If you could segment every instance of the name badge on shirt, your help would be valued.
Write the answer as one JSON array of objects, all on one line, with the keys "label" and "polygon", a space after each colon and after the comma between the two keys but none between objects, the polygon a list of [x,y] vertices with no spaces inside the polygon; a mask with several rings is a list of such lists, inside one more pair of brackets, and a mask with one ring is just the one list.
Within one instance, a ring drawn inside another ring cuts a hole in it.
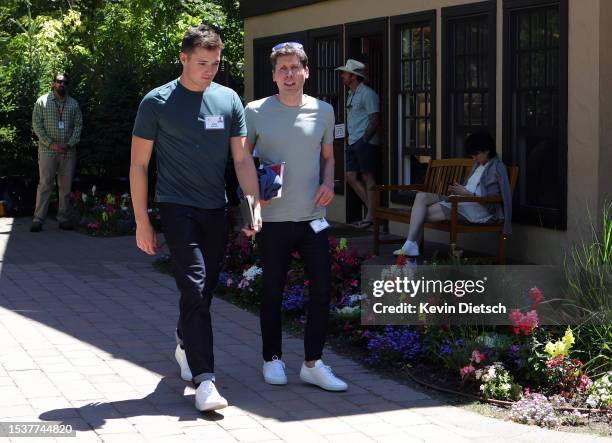
[{"label": "name badge on shirt", "polygon": [[224,116],[220,115],[214,115],[212,116],[206,116],[205,119],[205,129],[224,129]]},{"label": "name badge on shirt", "polygon": [[326,219],[325,218],[321,218],[319,219],[311,220],[310,225],[314,233],[318,233],[326,229],[330,226]]},{"label": "name badge on shirt", "polygon": [[64,121],[59,121],[58,124],[58,128],[60,129],[64,129],[65,125],[64,127]]}]

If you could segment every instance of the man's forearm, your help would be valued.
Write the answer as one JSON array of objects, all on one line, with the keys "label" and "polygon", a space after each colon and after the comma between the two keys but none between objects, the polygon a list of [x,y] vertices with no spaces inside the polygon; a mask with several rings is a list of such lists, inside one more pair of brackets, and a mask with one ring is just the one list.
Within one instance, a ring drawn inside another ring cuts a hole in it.
[{"label": "man's forearm", "polygon": [[367,126],[363,137],[366,142],[369,142],[376,133],[378,126],[379,121],[378,114],[370,114],[368,117],[368,124]]},{"label": "man's forearm", "polygon": [[334,189],[334,160],[333,156],[328,158],[321,158],[322,165],[321,163],[322,175],[322,183],[329,187],[330,189]]},{"label": "man's forearm", "polygon": [[246,195],[253,195],[257,200],[260,198],[259,193],[259,182],[252,156],[245,156],[244,158],[238,161],[234,160],[234,165],[237,178],[241,188]]},{"label": "man's forearm", "polygon": [[132,197],[132,201],[136,223],[149,223],[147,202],[148,204],[148,172],[147,168],[141,165],[132,165],[130,168],[130,185]]},{"label": "man's forearm", "polygon": [[67,143],[70,146],[75,146],[80,140],[80,138],[82,130],[82,118],[79,113],[75,121],[74,127],[71,135]]},{"label": "man's forearm", "polygon": [[35,133],[42,145],[46,147],[54,142],[44,129],[44,126],[41,115],[40,117],[37,112],[35,112],[32,121],[32,125],[34,133]]}]

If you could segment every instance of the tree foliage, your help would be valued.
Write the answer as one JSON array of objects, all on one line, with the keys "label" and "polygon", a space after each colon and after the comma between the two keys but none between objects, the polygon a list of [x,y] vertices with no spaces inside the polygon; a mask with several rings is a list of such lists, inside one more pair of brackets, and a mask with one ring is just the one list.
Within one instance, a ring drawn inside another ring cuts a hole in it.
[{"label": "tree foliage", "polygon": [[107,176],[125,176],[129,167],[129,149],[132,126],[139,102],[146,92],[177,77],[180,72],[178,54],[183,33],[190,26],[206,23],[218,31],[225,42],[224,59],[231,74],[232,85],[240,94],[242,86],[243,34],[238,0],[5,0],[0,7],[0,144],[0,175],[34,174],[36,170],[36,141],[31,128],[31,112],[37,97],[48,91],[55,72],[68,72],[71,79],[71,93],[78,101],[84,114],[84,128],[79,148],[79,168],[82,172]]}]

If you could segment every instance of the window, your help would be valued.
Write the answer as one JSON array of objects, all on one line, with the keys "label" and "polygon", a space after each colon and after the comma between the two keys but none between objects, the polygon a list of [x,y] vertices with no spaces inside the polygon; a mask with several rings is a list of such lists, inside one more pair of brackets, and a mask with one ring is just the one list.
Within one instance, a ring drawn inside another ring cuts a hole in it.
[{"label": "window", "polygon": [[[436,87],[435,52],[435,10],[423,13],[411,14],[393,18],[391,22],[392,30],[392,65],[396,67],[392,75],[392,93],[396,101],[397,116],[392,133],[394,137],[392,157],[392,182],[401,184],[422,183],[429,160],[435,156],[435,91]],[[402,202],[402,195],[394,195],[393,201]]]},{"label": "window", "polygon": [[[344,122],[343,87],[339,73],[334,69],[343,64],[342,42],[342,26],[319,29],[308,31],[308,38],[309,44],[307,50],[310,68],[310,77],[306,82],[305,86],[307,93],[330,104],[334,108],[335,122]],[[344,194],[344,146],[342,138],[334,141],[335,176],[335,193]]]},{"label": "window", "polygon": [[506,38],[504,44],[504,72],[508,73],[504,86],[504,143],[509,149],[504,151],[505,161],[519,166],[519,176],[515,204],[515,220],[546,227],[561,229],[566,229],[567,159],[567,1],[504,1],[504,25]]},{"label": "window", "polygon": [[494,0],[479,3],[442,9],[443,21],[443,46],[442,50],[443,60],[443,154],[447,157],[465,157],[464,142],[469,134],[486,128],[493,136],[495,132],[495,65],[496,17]]}]

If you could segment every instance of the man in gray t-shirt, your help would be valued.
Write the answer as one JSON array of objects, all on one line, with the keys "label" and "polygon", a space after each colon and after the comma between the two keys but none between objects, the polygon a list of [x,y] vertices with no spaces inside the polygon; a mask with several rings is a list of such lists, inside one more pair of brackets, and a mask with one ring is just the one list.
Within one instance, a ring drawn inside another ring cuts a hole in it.
[{"label": "man in gray t-shirt", "polygon": [[285,163],[281,198],[269,200],[262,210],[263,227],[257,238],[263,266],[263,288],[260,313],[263,348],[263,377],[268,384],[283,385],[287,383],[282,356],[281,305],[291,252],[298,251],[303,261],[309,284],[308,314],[304,340],[305,356],[300,372],[301,380],[331,391],[347,390],[347,384],[335,376],[321,360],[329,316],[331,281],[331,264],[324,209],[334,197],[333,184],[334,159],[333,148],[334,112],[329,104],[303,94],[304,83],[308,76],[307,57],[301,44],[292,42],[278,44],[273,48],[271,56],[273,79],[280,92],[276,95],[249,103],[245,110],[248,133],[247,146],[255,149],[262,163]]},{"label": "man in gray t-shirt", "polygon": [[195,406],[200,411],[220,409],[227,406],[227,402],[215,388],[213,342],[210,309],[213,290],[217,282],[226,242],[226,233],[224,174],[229,147],[231,151],[240,187],[256,198],[254,229],[245,229],[246,235],[253,235],[260,225],[258,181],[251,154],[245,145],[246,129],[242,105],[235,91],[212,82],[218,69],[223,45],[219,35],[205,25],[189,28],[184,36],[179,57],[183,70],[179,78],[149,92],[140,103],[133,131],[130,174],[132,196],[137,227],[136,234],[137,247],[153,256],[158,246],[156,235],[149,221],[147,210],[148,166],[154,146],[157,154],[157,172],[156,199],[159,205],[164,236],[172,257],[175,280],[181,294],[175,357],[180,367],[182,379],[192,381],[196,387]]},{"label": "man in gray t-shirt", "polygon": [[375,177],[379,169],[380,150],[379,146],[378,128],[380,124],[379,98],[375,91],[364,83],[365,78],[365,64],[349,58],[345,65],[337,68],[341,73],[342,82],[349,88],[347,99],[347,118],[348,144],[346,152],[346,178],[347,182],[364,204],[367,212],[364,219],[356,223],[356,227],[364,229],[369,227],[373,224],[372,187],[376,185]]}]

